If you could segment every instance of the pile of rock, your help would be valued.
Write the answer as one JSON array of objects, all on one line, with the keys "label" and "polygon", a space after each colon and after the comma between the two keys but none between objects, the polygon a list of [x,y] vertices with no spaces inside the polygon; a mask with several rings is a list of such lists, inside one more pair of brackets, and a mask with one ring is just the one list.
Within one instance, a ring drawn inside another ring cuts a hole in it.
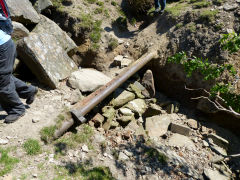
[{"label": "pile of rock", "polygon": [[[88,123],[99,131],[106,135],[118,145],[128,141],[135,137],[142,136],[146,139],[151,139],[157,146],[161,147],[160,152],[166,155],[171,163],[176,164],[180,163],[190,169],[187,171],[180,168],[181,172],[191,177],[198,178],[204,175],[211,179],[218,177],[225,179],[227,179],[231,176],[225,166],[218,163],[212,163],[215,159],[226,156],[229,146],[229,142],[225,139],[217,135],[198,121],[194,119],[189,119],[186,115],[179,113],[180,104],[176,102],[168,100],[165,96],[155,91],[154,85],[154,81],[151,70],[147,70],[142,79],[137,81],[130,81],[114,92],[113,97],[108,104],[101,109]],[[220,176],[219,171],[224,174]],[[198,165],[197,169],[194,168]]]}]

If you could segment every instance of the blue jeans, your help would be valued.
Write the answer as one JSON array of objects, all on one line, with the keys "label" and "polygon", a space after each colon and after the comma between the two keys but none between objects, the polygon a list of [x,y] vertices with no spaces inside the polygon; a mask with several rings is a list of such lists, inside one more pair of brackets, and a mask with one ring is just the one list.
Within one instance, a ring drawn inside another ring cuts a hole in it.
[{"label": "blue jeans", "polygon": [[13,76],[12,71],[14,63],[16,56],[16,50],[15,45],[11,39],[9,41],[4,44],[0,46],[0,104],[3,109],[9,114],[15,114],[20,115],[24,113],[25,111],[25,107],[23,103],[21,102],[20,98],[22,98],[27,99],[34,91],[34,87],[30,85],[28,85],[22,81]]},{"label": "blue jeans", "polygon": [[161,10],[164,10],[166,5],[166,0],[155,0],[155,9],[156,9],[160,8],[160,4],[161,6]]}]

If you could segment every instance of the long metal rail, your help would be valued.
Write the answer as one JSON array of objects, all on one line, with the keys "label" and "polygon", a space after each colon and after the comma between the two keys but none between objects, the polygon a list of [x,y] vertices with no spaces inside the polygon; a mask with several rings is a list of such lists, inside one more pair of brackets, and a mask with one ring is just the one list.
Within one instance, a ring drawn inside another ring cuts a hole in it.
[{"label": "long metal rail", "polygon": [[150,61],[155,58],[157,58],[157,51],[152,51],[154,52],[147,53],[145,54],[131,65],[131,66],[121,73],[107,84],[99,88],[99,89],[92,93],[74,106],[73,110],[70,111],[72,115],[72,118],[67,121],[63,122],[63,123],[60,129],[56,130],[54,137],[57,138],[63,134],[66,131],[74,124],[74,120],[77,120],[81,122],[81,123],[85,123],[87,120],[83,117],[88,113],[96,106],[108,96],[128,79],[137,72]]}]

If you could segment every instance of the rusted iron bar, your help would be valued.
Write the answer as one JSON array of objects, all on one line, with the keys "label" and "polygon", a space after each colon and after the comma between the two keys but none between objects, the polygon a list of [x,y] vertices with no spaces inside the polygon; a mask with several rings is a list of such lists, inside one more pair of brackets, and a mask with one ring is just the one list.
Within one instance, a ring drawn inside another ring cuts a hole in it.
[{"label": "rusted iron bar", "polygon": [[56,138],[60,136],[71,127],[74,123],[74,118],[82,123],[86,123],[86,119],[83,117],[88,113],[96,106],[108,96],[128,79],[137,72],[145,65],[150,61],[155,58],[157,58],[157,51],[154,51],[149,53],[144,54],[141,58],[134,62],[131,66],[121,73],[107,84],[99,88],[99,89],[92,93],[74,106],[73,110],[70,111],[72,115],[72,119],[63,123],[61,128],[59,129],[55,132],[55,136]]}]

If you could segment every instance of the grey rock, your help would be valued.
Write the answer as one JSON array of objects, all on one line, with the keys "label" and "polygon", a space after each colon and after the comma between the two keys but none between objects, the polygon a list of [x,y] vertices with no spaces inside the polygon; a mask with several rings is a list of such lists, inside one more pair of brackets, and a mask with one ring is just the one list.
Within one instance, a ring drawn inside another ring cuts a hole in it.
[{"label": "grey rock", "polygon": [[0,139],[0,145],[5,145],[9,143],[9,140],[5,139]]},{"label": "grey rock", "polygon": [[125,153],[121,152],[120,151],[118,158],[118,160],[123,161],[125,161],[129,159],[129,158]]},{"label": "grey rock", "polygon": [[119,111],[122,115],[127,116],[131,116],[135,114],[130,110],[131,109],[126,108],[120,108]]},{"label": "grey rock", "polygon": [[223,9],[226,11],[232,11],[238,8],[240,6],[236,3],[232,4],[230,4],[227,3],[223,5]]},{"label": "grey rock", "polygon": [[115,107],[119,107],[122,106],[135,98],[135,94],[131,92],[125,90],[123,91],[114,99],[109,103]]},{"label": "grey rock", "polygon": [[203,147],[209,147],[208,141],[207,143],[204,139],[203,142]]},{"label": "grey rock", "polygon": [[228,180],[230,179],[226,176],[222,174],[217,170],[214,170],[206,168],[204,170],[204,175],[210,180]]},{"label": "grey rock", "polygon": [[35,10],[32,5],[29,1],[30,0],[6,0],[7,3],[10,11],[11,13],[11,17],[13,21],[15,21],[19,22],[23,24],[37,24],[40,20],[40,18],[38,14]]},{"label": "grey rock", "polygon": [[81,149],[82,149],[83,152],[89,152],[88,146],[84,144]]},{"label": "grey rock", "polygon": [[102,123],[104,122],[104,117],[99,113],[98,113],[89,121],[92,122],[93,122],[94,126],[97,127],[102,127]]},{"label": "grey rock", "polygon": [[68,81],[69,85],[73,88],[76,89],[76,88],[80,90],[82,92],[92,92],[96,90],[102,86],[106,84],[110,81],[111,81],[111,78],[110,78],[97,70],[85,68],[87,69],[81,69],[72,73]]},{"label": "grey rock", "polygon": [[37,77],[39,81],[47,85],[52,88],[58,87],[59,81],[65,79],[70,76],[71,72],[77,69],[76,65],[74,63],[71,58],[69,58],[65,51],[59,46],[55,37],[49,34],[45,33],[40,34],[30,33],[30,35],[20,40],[17,47],[17,51],[20,59],[27,65],[32,72]]},{"label": "grey rock", "polygon": [[160,116],[155,116],[147,118],[146,119],[146,131],[147,131],[150,138],[160,137],[161,136],[165,134],[166,134],[166,133],[171,122],[171,118],[167,115],[158,115]]},{"label": "grey rock", "polygon": [[38,13],[40,13],[46,9],[52,6],[53,5],[51,1],[52,0],[30,0],[32,3],[35,9]]},{"label": "grey rock", "polygon": [[189,127],[196,130],[197,128],[198,130],[198,122],[196,120],[192,119],[188,119],[187,123]]},{"label": "grey rock", "polygon": [[134,112],[140,115],[141,115],[146,111],[147,107],[147,105],[143,99],[134,99],[134,100],[129,102],[126,106],[126,107],[130,109]]},{"label": "grey rock", "polygon": [[167,106],[166,109],[167,113],[169,114],[173,114],[174,112],[174,107],[175,109],[174,104],[171,104]]},{"label": "grey rock", "polygon": [[142,84],[145,87],[147,91],[146,90],[144,94],[147,98],[149,93],[149,97],[154,97],[155,95],[155,88],[153,74],[151,70],[147,70],[144,75],[142,81],[141,85]]},{"label": "grey rock", "polygon": [[171,123],[171,125],[170,129],[173,133],[177,133],[185,136],[190,136],[191,129],[189,127],[182,125],[177,124],[175,123]]},{"label": "grey rock", "polygon": [[178,147],[185,147],[190,149],[195,148],[195,146],[192,140],[189,138],[180,134],[173,134],[169,139],[169,143],[168,141],[169,146]]},{"label": "grey rock", "polygon": [[13,30],[14,30],[11,36],[12,36],[13,39],[18,40],[22,38],[27,37],[29,34],[29,30],[22,24],[14,21],[12,22],[13,26]]},{"label": "grey rock", "polygon": [[127,123],[131,121],[135,120],[134,115],[129,115],[131,116],[122,116],[117,118],[117,120],[123,123]]},{"label": "grey rock", "polygon": [[229,142],[225,139],[215,134],[211,134],[213,133],[209,134],[208,134],[207,138],[208,136],[208,140],[209,138],[213,140],[213,143],[227,150],[229,145]]},{"label": "grey rock", "polygon": [[93,139],[95,143],[101,143],[105,142],[106,139],[105,136],[104,136],[100,134],[95,134]]},{"label": "grey rock", "polygon": [[39,33],[46,33],[50,34],[56,38],[58,44],[67,52],[70,57],[74,54],[74,50],[77,46],[73,40],[68,36],[66,32],[61,29],[56,23],[46,17],[42,15],[40,15],[41,19],[40,21],[35,28],[34,28],[32,32]]},{"label": "grey rock", "polygon": [[137,86],[135,85],[136,83],[132,84],[131,83],[127,89],[130,91],[134,92],[138,98],[142,98],[142,99],[146,97],[142,94],[141,86],[140,88],[137,84]]},{"label": "grey rock", "polygon": [[161,107],[155,104],[151,103],[150,103],[147,109],[143,115],[145,117],[149,117],[157,115],[163,114],[164,112]]},{"label": "grey rock", "polygon": [[36,117],[32,119],[33,124],[34,123],[38,123],[40,120],[40,118],[38,117]]}]

